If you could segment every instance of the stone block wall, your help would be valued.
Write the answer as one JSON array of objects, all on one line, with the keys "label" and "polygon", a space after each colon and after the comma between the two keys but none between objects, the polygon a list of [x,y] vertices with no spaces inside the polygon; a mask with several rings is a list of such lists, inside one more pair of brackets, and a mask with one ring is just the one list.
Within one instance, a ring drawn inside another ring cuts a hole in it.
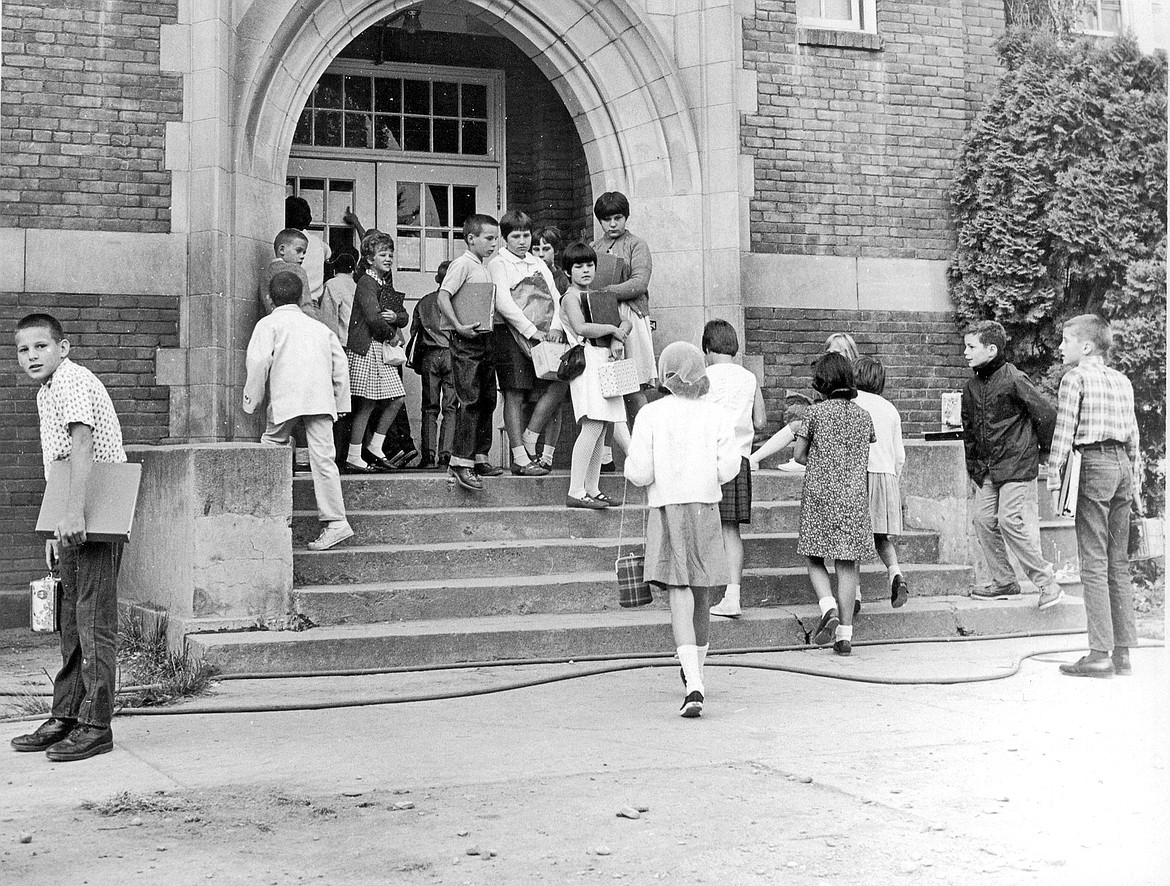
[{"label": "stone block wall", "polygon": [[961,389],[970,373],[962,358],[963,339],[954,314],[922,312],[916,313],[864,311],[848,312],[799,309],[746,308],[744,355],[763,357],[763,387],[771,434],[781,428],[785,398],[789,389],[811,396],[812,363],[824,351],[824,342],[829,334],[845,331],[853,336],[861,354],[879,358],[886,370],[886,397],[898,408],[903,424],[903,434],[906,439],[939,429],[942,392]]},{"label": "stone block wall", "polygon": [[2,7],[3,102],[0,106],[0,226],[165,233],[170,230],[171,176],[164,166],[166,122],[182,119],[182,77],[159,72],[160,25],[175,23],[179,2],[144,2],[140,0],[58,0],[52,3],[5,2]]},{"label": "stone block wall", "polygon": [[168,434],[169,389],[155,384],[155,353],[158,348],[177,346],[179,309],[177,297],[0,292],[0,328],[9,349],[5,371],[0,373],[0,493],[0,589],[20,587],[44,572],[43,543],[32,533],[44,488],[36,402],[37,386],[20,372],[11,349],[12,329],[24,314],[41,311],[51,313],[62,322],[72,348],[69,356],[96,373],[108,389],[121,422],[125,444],[157,443]]},{"label": "stone block wall", "polygon": [[1001,0],[947,0],[943,2],[878,2],[876,34],[851,34],[798,27],[795,0],[757,0],[755,17],[744,19],[744,67],[757,73],[758,110],[742,116],[741,151],[754,159],[755,194],[750,203],[750,252],[882,257],[941,260],[951,252],[949,185],[965,133],[998,70],[992,43],[1004,30]]}]

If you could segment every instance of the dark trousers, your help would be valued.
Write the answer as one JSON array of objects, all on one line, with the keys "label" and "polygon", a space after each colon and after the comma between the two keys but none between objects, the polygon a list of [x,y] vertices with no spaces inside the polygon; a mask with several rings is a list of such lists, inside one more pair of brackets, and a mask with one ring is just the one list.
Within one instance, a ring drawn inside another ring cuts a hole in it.
[{"label": "dark trousers", "polygon": [[1083,451],[1075,524],[1089,646],[1091,650],[1108,653],[1118,646],[1129,648],[1137,645],[1132,586],[1128,563],[1128,546],[1134,477],[1125,449],[1120,445],[1102,449]]},{"label": "dark trousers", "polygon": [[472,340],[453,333],[451,348],[455,391],[458,402],[455,433],[452,449],[452,465],[472,466],[475,455],[486,456],[492,444],[492,418],[497,402],[495,364],[490,333],[478,335]]},{"label": "dark trousers", "polygon": [[87,542],[80,546],[61,546],[59,567],[62,582],[61,621],[61,648],[63,665],[54,682],[53,718],[74,719],[81,723],[105,728],[109,726],[113,715],[116,670],[117,602],[116,584],[123,544],[110,542]]},{"label": "dark trousers", "polygon": [[[422,378],[422,439],[424,455],[431,459],[451,455],[456,425],[457,404],[451,348],[429,347],[424,350],[421,358]],[[439,430],[438,417],[442,412],[441,438],[436,451],[436,442]]]}]

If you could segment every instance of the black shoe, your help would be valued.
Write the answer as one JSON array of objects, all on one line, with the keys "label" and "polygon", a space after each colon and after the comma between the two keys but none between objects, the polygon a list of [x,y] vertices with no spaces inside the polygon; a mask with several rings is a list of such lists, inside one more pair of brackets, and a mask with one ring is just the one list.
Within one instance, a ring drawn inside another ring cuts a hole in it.
[{"label": "black shoe", "polygon": [[476,462],[474,468],[474,473],[480,477],[497,477],[504,473],[503,469],[485,462]]},{"label": "black shoe", "polygon": [[684,702],[680,710],[680,716],[687,718],[697,718],[701,716],[704,699],[702,693],[696,691],[692,691],[685,697]]},{"label": "black shoe", "polygon": [[860,614],[861,610],[861,602],[860,597],[855,597],[853,612],[854,617]]},{"label": "black shoe", "polygon": [[419,452],[412,446],[407,449],[399,452],[388,460],[394,468],[399,469],[408,468],[419,456]]},{"label": "black shoe", "polygon": [[362,455],[371,471],[381,473],[391,473],[397,469],[389,460],[382,456],[378,456],[369,450],[363,450]]},{"label": "black shoe", "polygon": [[813,642],[819,646],[826,646],[833,642],[836,628],[839,624],[839,617],[836,608],[832,608],[822,616],[813,635]]},{"label": "black shoe", "polygon": [[616,473],[616,467],[615,463],[611,461],[612,462],[603,463],[600,467],[600,473]]},{"label": "black shoe", "polygon": [[76,724],[76,720],[52,718],[43,723],[32,733],[14,737],[10,743],[14,750],[20,752],[30,752],[43,751],[67,737]]},{"label": "black shoe", "polygon": [[1125,647],[1116,647],[1113,651],[1111,658],[1115,675],[1132,675],[1132,669],[1129,649]]},{"label": "black shoe", "polygon": [[1059,666],[1060,672],[1066,675],[1075,676],[1106,678],[1112,677],[1115,673],[1113,663],[1109,656],[1102,654],[1097,654],[1098,658],[1092,653],[1083,657],[1073,664],[1063,664]]},{"label": "black shoe", "polygon": [[113,748],[112,730],[108,727],[100,727],[82,724],[77,724],[67,737],[47,749],[46,757],[53,762],[66,762],[80,760],[110,752]]},{"label": "black shoe", "polygon": [[445,469],[449,467],[451,457],[449,453],[444,453],[439,455],[436,464],[439,469]]},{"label": "black shoe", "polygon": [[894,608],[901,608],[906,602],[908,598],[908,587],[906,582],[902,575],[898,573],[895,577],[891,587],[891,606]]},{"label": "black shoe", "polygon": [[433,455],[427,454],[422,459],[417,466],[418,469],[423,470],[432,470],[437,467],[437,463]]},{"label": "black shoe", "polygon": [[839,655],[846,656],[851,654],[851,641],[846,639],[836,639],[833,645],[834,652]]},{"label": "black shoe", "polygon": [[530,461],[526,464],[522,465],[514,462],[511,467],[511,474],[519,476],[545,476],[550,472],[535,461]]},{"label": "black shoe", "polygon": [[1018,584],[1013,586],[1000,588],[993,587],[981,588],[977,588],[972,591],[970,596],[974,598],[988,600],[999,600],[1017,598],[1022,594]]},{"label": "black shoe", "polygon": [[347,460],[341,463],[339,467],[340,473],[345,474],[368,474],[377,473],[376,469],[366,465],[355,465]]},{"label": "black shoe", "polygon": [[482,483],[471,468],[464,466],[448,467],[448,483],[456,483],[464,489],[471,491],[479,491],[483,488]]}]

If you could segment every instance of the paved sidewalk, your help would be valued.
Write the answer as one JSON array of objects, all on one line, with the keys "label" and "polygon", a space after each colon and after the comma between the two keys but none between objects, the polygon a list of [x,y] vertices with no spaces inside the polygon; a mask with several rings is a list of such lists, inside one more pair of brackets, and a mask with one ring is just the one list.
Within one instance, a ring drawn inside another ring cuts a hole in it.
[{"label": "paved sidewalk", "polygon": [[[584,882],[764,884],[785,883],[1161,883],[1169,866],[1170,784],[1166,768],[1170,715],[1164,703],[1167,671],[1163,648],[1135,650],[1133,677],[1099,681],[1062,677],[1055,665],[1078,654],[1062,651],[1024,662],[1009,679],[961,685],[878,685],[709,662],[707,708],[697,722],[676,717],[682,691],[675,666],[587,677],[471,698],[302,712],[119,718],[114,753],[79,763],[51,764],[41,755],[8,753],[0,770],[0,883],[56,884],[67,871],[95,884],[228,882],[237,883],[549,883]],[[818,669],[835,676],[918,677],[1007,674],[1031,650],[1077,648],[1083,637],[868,647],[843,660],[823,651],[743,657],[739,662]],[[536,671],[512,668],[324,680],[224,682],[213,699],[225,702],[372,698],[492,686]],[[82,800],[102,802],[125,790],[165,808],[104,816],[80,807]],[[0,749],[29,724],[0,723]],[[615,815],[626,806],[650,808],[635,821]],[[545,674],[566,673],[571,666],[547,666]]]}]

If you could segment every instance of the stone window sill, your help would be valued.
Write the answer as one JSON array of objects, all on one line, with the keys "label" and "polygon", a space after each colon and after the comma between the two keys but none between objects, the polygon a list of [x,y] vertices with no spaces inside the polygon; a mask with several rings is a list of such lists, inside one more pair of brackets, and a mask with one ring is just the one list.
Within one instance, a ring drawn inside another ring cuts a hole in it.
[{"label": "stone window sill", "polygon": [[869,51],[881,51],[883,47],[881,37],[877,34],[866,32],[797,26],[797,42],[804,45],[822,46]]}]

